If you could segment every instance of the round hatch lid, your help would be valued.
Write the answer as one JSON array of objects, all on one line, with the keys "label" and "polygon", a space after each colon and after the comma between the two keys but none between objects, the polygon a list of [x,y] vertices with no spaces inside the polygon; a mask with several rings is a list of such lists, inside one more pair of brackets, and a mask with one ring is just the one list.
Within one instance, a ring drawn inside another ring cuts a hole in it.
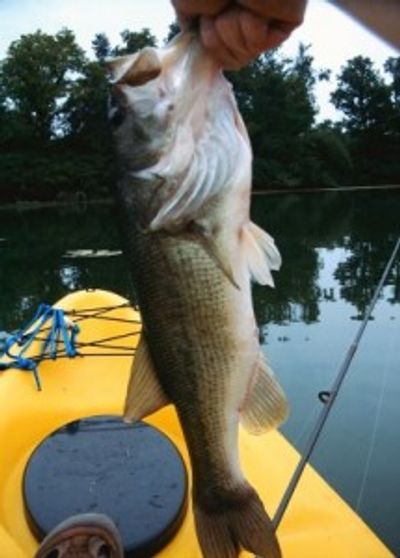
[{"label": "round hatch lid", "polygon": [[114,521],[120,531],[127,558],[152,556],[166,544],[176,532],[183,520],[187,502],[187,476],[184,463],[177,449],[168,437],[154,427],[142,422],[131,425],[124,424],[119,417],[100,416],[87,418],[68,424],[49,435],[36,449],[29,460],[24,473],[23,490],[26,512],[31,528],[39,538],[43,538],[60,522],[75,514],[92,512],[105,513]]}]

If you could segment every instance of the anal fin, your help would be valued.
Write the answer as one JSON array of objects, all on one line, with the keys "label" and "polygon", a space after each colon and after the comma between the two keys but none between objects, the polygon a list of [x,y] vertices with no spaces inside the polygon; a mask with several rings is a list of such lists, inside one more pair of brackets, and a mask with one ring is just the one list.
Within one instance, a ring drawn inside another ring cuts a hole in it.
[{"label": "anal fin", "polygon": [[245,429],[253,434],[261,434],[277,426],[286,420],[289,412],[289,406],[286,397],[273,372],[268,365],[262,352],[260,351],[255,369],[247,395],[242,404],[241,413],[241,422]]},{"label": "anal fin", "polygon": [[132,367],[130,379],[128,385],[123,416],[126,422],[133,422],[141,419],[167,405],[169,401],[160,385],[155,373],[154,368],[148,348],[143,334],[138,345]]}]

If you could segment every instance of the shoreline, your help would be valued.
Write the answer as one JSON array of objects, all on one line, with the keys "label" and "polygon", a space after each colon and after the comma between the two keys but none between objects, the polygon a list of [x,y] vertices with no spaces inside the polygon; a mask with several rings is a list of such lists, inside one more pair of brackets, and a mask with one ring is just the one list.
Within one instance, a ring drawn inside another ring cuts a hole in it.
[{"label": "shoreline", "polygon": [[[331,187],[311,188],[287,188],[256,190],[252,190],[251,194],[255,196],[264,195],[277,195],[288,194],[292,195],[342,192],[383,191],[387,191],[400,190],[400,185],[389,185],[357,186]],[[16,210],[20,211],[58,207],[65,207],[76,206],[84,208],[89,205],[110,205],[114,203],[113,198],[104,198],[89,200],[81,202],[73,201],[48,201],[44,202],[36,201],[19,201],[14,203],[0,204],[0,211],[5,210]]]},{"label": "shoreline", "polygon": [[390,184],[386,185],[356,186],[331,187],[311,188],[285,188],[279,189],[257,190],[252,190],[252,195],[269,195],[290,194],[297,195],[295,194],[311,193],[344,192],[376,191],[383,190],[383,191],[392,190],[400,190],[400,185],[393,185]]},{"label": "shoreline", "polygon": [[50,208],[55,207],[71,207],[71,206],[84,208],[89,205],[110,205],[114,203],[112,197],[108,198],[104,198],[89,200],[83,202],[73,201],[49,201],[45,202],[35,201],[20,201],[13,203],[4,204],[0,204],[0,211],[5,210],[15,210],[22,211],[29,210]]}]

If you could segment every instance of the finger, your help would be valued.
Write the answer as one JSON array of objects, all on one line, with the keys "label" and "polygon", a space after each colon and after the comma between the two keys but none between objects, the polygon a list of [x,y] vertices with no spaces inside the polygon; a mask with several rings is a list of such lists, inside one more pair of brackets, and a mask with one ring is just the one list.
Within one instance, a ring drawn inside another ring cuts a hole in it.
[{"label": "finger", "polygon": [[266,20],[275,20],[287,23],[291,27],[291,31],[303,22],[306,5],[306,0],[237,0],[238,4]]},{"label": "finger", "polygon": [[245,39],[248,52],[254,57],[257,56],[266,50],[277,47],[280,44],[290,36],[290,31],[283,27],[282,28],[278,22],[273,21],[269,23],[262,18],[255,15],[247,10],[243,10],[240,16],[240,23],[242,31],[242,34]]},{"label": "finger", "polygon": [[246,45],[247,50],[256,55],[265,49],[265,45],[268,38],[268,24],[264,19],[247,10],[242,10],[240,17],[240,23],[241,29]]},{"label": "finger", "polygon": [[230,4],[230,0],[201,0],[203,1],[195,0],[172,0],[173,5],[178,14],[182,14],[182,16],[202,16],[200,15],[214,16],[218,14],[226,8]]},{"label": "finger", "polygon": [[242,10],[238,8],[231,8],[233,9],[227,10],[218,16],[215,20],[215,28],[218,36],[225,46],[233,55],[236,58],[240,61],[249,57],[248,47],[243,33],[240,21]]},{"label": "finger", "polygon": [[203,16],[200,23],[200,32],[202,44],[215,60],[225,69],[237,69],[243,65],[224,43],[216,30],[215,20],[214,19]]},{"label": "finger", "polygon": [[278,22],[275,21],[270,23],[268,27],[268,34],[266,43],[263,50],[273,49],[277,47],[288,38],[293,30],[292,28],[288,29],[287,27]]}]

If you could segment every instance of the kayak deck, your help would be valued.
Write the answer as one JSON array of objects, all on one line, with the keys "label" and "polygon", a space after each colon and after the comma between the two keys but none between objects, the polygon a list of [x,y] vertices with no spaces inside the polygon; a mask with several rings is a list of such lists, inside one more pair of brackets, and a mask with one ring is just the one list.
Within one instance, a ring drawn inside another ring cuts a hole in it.
[{"label": "kayak deck", "polygon": [[[22,482],[25,466],[34,449],[50,433],[66,423],[89,415],[121,415],[132,359],[131,353],[139,338],[141,326],[138,313],[126,304],[126,300],[112,293],[96,290],[76,292],[59,301],[56,306],[75,313],[69,317],[82,328],[78,338],[80,354],[89,356],[42,361],[39,368],[44,391],[37,391],[31,374],[11,369],[0,375],[0,407],[3,411],[0,426],[0,442],[2,449],[0,457],[0,558],[31,558],[38,545],[25,518],[22,491]],[[278,533],[284,558],[387,558],[393,555],[363,521],[311,466],[307,467],[279,528]],[[243,468],[247,477],[257,490],[272,517],[299,459],[299,454],[278,431],[258,437],[249,435],[240,429],[240,449]],[[201,558],[201,554],[197,543],[190,506],[180,529],[172,541],[156,556],[165,557]],[[164,432],[178,447],[190,473],[189,460],[182,433],[173,407],[169,406],[149,417],[147,421]],[[37,347],[33,344],[30,351],[34,354]],[[249,558],[251,554],[243,552]]]}]

